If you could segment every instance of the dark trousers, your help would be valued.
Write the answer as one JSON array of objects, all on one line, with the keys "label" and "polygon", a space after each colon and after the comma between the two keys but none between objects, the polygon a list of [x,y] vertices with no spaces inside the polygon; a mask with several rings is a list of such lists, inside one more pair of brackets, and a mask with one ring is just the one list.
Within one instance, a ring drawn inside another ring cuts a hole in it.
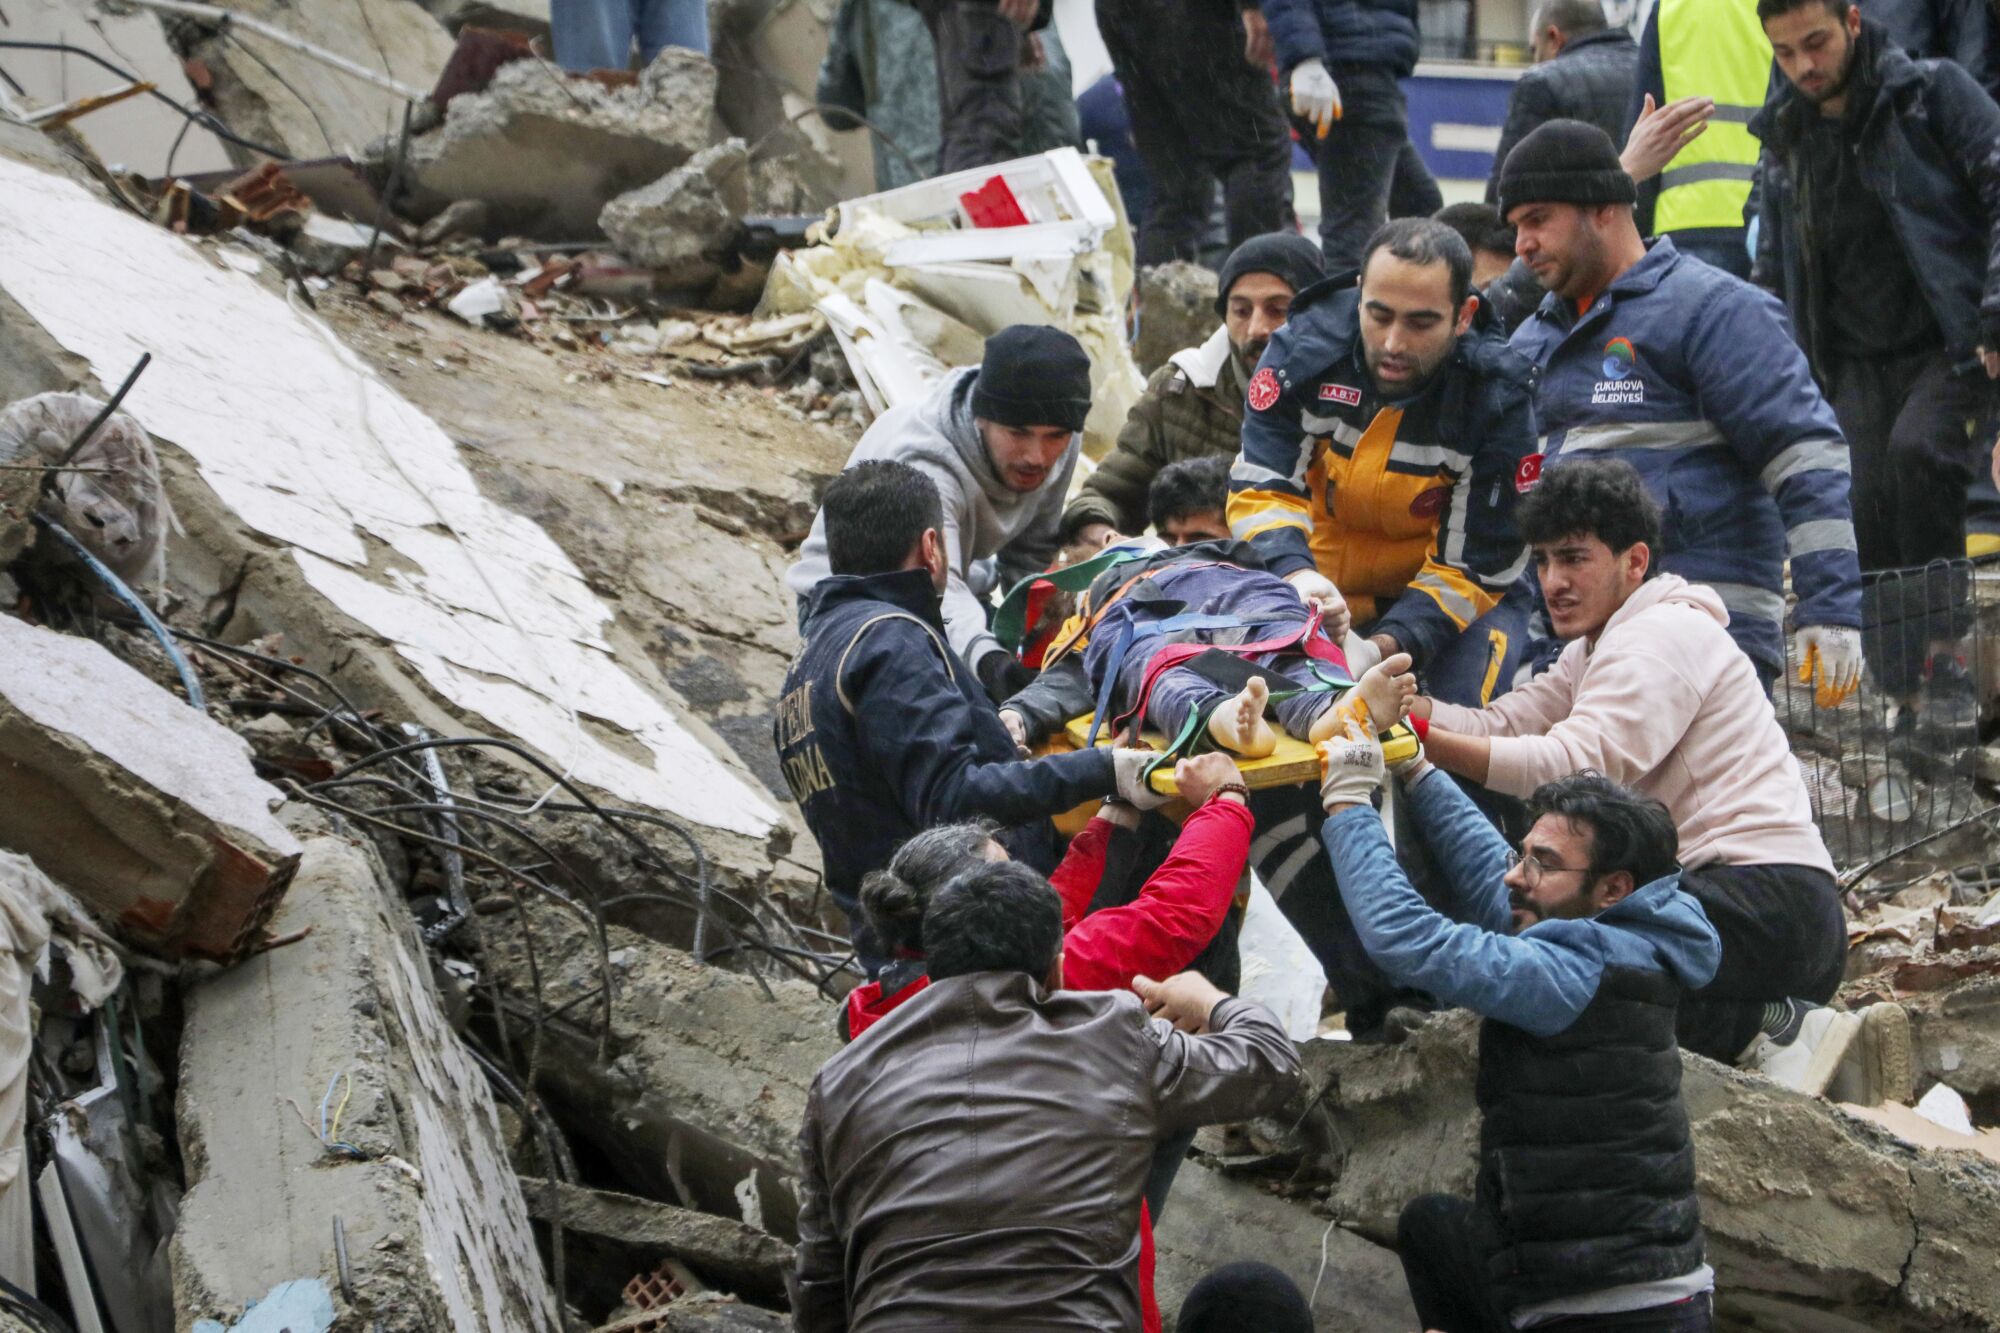
[{"label": "dark trousers", "polygon": [[1138,219],[1137,262],[1143,267],[1197,256],[1208,225],[1215,184],[1221,183],[1229,248],[1258,235],[1293,228],[1290,135],[1270,73],[1243,59],[1245,36],[1239,9],[1207,0],[1097,0],[1096,17],[1127,107],[1132,138],[1149,177],[1151,193],[1145,214]]},{"label": "dark trousers", "polygon": [[1877,579],[1866,576],[1962,558],[1965,550],[1966,495],[1979,445],[1989,441],[1990,387],[1980,371],[1956,375],[1943,349],[1896,356],[1829,359],[1824,374],[1830,402],[1849,444],[1856,548],[1864,575],[1864,651],[1880,685],[1891,694],[1904,695],[1919,686],[1931,639],[1957,638],[1969,630],[1970,598],[1954,598],[1951,572],[1940,569],[1934,578],[1899,574]]},{"label": "dark trousers", "polygon": [[917,7],[934,37],[941,120],[940,174],[995,164],[1016,157],[1026,131],[1026,96],[1021,76],[1026,34],[1000,14],[992,0],[918,0]]},{"label": "dark trousers", "polygon": [[1316,129],[1302,128],[1302,139],[1315,156],[1319,175],[1321,216],[1319,226],[1327,271],[1331,274],[1358,267],[1368,238],[1390,217],[1429,216],[1443,206],[1441,191],[1408,137],[1407,104],[1400,84],[1388,70],[1373,66],[1332,66],[1329,70],[1341,91],[1344,116],[1332,123],[1325,140],[1315,140]]},{"label": "dark trousers", "polygon": [[1744,866],[1712,865],[1682,872],[1681,887],[1701,904],[1720,939],[1722,954],[1717,974],[1707,986],[1682,996],[1678,1012],[1677,1037],[1681,1048],[1732,1064],[1758,1033],[1766,1002],[1795,998],[1815,1003],[1830,1001],[1843,978],[1847,952],[1846,924],[1839,891],[1833,877],[1825,871],[1798,865],[1769,864]]},{"label": "dark trousers", "polygon": [[[1472,1243],[1472,1202],[1455,1196],[1427,1194],[1407,1204],[1399,1219],[1397,1244],[1411,1296],[1422,1328],[1440,1333],[1513,1333],[1508,1313],[1497,1308],[1483,1261]],[[1712,1299],[1706,1294],[1673,1304],[1612,1314],[1568,1316],[1536,1327],[1570,1333],[1594,1333],[1598,1330],[1617,1330],[1621,1333],[1706,1333],[1713,1328]]]}]

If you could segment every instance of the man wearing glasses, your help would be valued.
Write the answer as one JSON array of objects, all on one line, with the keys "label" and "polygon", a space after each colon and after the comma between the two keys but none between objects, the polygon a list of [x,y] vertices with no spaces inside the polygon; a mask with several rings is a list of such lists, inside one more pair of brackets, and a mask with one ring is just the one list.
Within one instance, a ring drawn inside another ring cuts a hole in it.
[{"label": "man wearing glasses", "polygon": [[1391,978],[1482,1014],[1476,1096],[1482,1114],[1475,1198],[1425,1195],[1403,1209],[1397,1245],[1422,1328],[1472,1333],[1552,1323],[1703,1333],[1712,1327],[1713,1272],[1705,1262],[1689,1124],[1681,1096],[1674,1014],[1682,996],[1714,976],[1723,949],[1698,903],[1678,886],[1675,825],[1662,805],[1590,773],[1564,777],[1533,793],[1532,826],[1517,857],[1456,784],[1418,757],[1398,766],[1419,829],[1442,874],[1453,919],[1430,907],[1405,878],[1370,800],[1385,771],[1381,744],[1363,728],[1327,741],[1323,831],[1348,912],[1369,955]]},{"label": "man wearing glasses", "polygon": [[[1527,797],[1555,779],[1590,770],[1663,804],[1678,833],[1679,891],[1699,904],[1721,941],[1721,964],[1678,1007],[1679,1045],[1714,1059],[1753,1068],[1811,1096],[1832,1089],[1841,1100],[1873,1104],[1910,1095],[1908,1016],[1893,1003],[1850,1014],[1825,1007],[1842,980],[1847,950],[1844,914],[1831,863],[1814,823],[1804,780],[1752,665],[1727,632],[1729,614],[1713,589],[1652,569],[1662,519],[1637,472],[1624,460],[1571,459],[1551,466],[1517,508],[1516,522],[1531,552],[1553,628],[1568,645],[1551,670],[1480,710],[1419,697],[1411,713],[1427,725],[1426,751],[1436,766],[1509,795]],[[1616,862],[1551,855],[1529,845],[1526,859],[1506,876],[1511,888],[1557,879],[1570,889]]]}]

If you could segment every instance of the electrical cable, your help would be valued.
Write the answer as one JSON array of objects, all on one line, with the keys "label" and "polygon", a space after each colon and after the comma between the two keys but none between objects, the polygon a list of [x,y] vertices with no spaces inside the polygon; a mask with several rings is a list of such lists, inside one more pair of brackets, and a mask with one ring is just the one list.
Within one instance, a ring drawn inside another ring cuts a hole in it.
[{"label": "electrical cable", "polygon": [[198,677],[185,655],[181,653],[170,632],[138,596],[114,573],[91,553],[73,533],[44,515],[35,514],[35,521],[41,528],[54,536],[96,576],[117,599],[133,610],[147,629],[151,631],[179,675],[190,705],[199,710],[205,709],[205,697]]}]

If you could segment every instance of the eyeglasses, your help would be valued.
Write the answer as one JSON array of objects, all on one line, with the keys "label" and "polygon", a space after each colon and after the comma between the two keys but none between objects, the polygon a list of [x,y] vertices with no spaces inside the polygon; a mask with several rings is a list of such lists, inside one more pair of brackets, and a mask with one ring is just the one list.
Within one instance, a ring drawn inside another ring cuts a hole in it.
[{"label": "eyeglasses", "polygon": [[1545,874],[1553,873],[1591,873],[1591,867],[1566,867],[1548,864],[1533,853],[1524,854],[1510,849],[1505,854],[1506,871],[1511,872],[1517,866],[1525,867],[1524,878],[1527,885],[1531,887],[1538,886]]}]

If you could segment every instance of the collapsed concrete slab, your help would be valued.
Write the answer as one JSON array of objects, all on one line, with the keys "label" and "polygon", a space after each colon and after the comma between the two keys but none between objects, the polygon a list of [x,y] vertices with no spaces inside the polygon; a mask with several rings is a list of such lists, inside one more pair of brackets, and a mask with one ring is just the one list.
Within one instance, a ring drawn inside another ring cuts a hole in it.
[{"label": "collapsed concrete slab", "polygon": [[[189,1185],[172,1245],[177,1317],[233,1319],[280,1281],[321,1278],[361,1326],[412,1333],[448,1328],[537,1333],[561,1328],[486,1081],[446,1021],[425,956],[404,908],[383,883],[370,853],[316,828],[307,833],[297,887],[276,918],[279,930],[304,937],[188,987],[176,1115]],[[329,1110],[323,1142],[315,1107]]]},{"label": "collapsed concrete slab", "polygon": [[448,435],[342,346],[330,330],[249,275],[215,263],[198,247],[108,206],[69,176],[21,161],[0,125],[0,389],[43,389],[121,380],[142,349],[155,359],[124,407],[160,442],[175,510],[189,531],[169,560],[213,628],[243,622],[248,635],[284,630],[317,667],[339,666],[358,697],[454,735],[474,730],[517,738],[581,784],[759,842],[780,831],[780,814],[743,771],[725,764],[637,654],[616,654],[604,633],[613,613],[543,527],[487,499]]},{"label": "collapsed concrete slab", "polygon": [[[2000,1228],[2000,1169],[1974,1154],[1922,1151],[1820,1099],[1807,1098],[1696,1056],[1685,1056],[1683,1090],[1694,1132],[1703,1218],[1717,1278],[1718,1315],[1776,1329],[1932,1330],[2000,1327],[2000,1266],[1990,1239]],[[1311,1086],[1327,1090],[1321,1101],[1339,1149],[1331,1205],[1335,1216],[1369,1238],[1391,1244],[1399,1211],[1412,1197],[1434,1191],[1471,1193],[1479,1121],[1472,1101],[1477,1025],[1469,1014],[1435,1018],[1401,1047],[1314,1042],[1304,1048]]]},{"label": "collapsed concrete slab", "polygon": [[[297,159],[358,155],[367,144],[399,129],[405,103],[400,96],[244,27],[218,28],[202,20],[170,19],[169,38],[206,83],[203,90],[224,122],[239,135],[281,149]],[[432,88],[455,46],[444,26],[413,0],[348,0],[342,5],[303,5],[284,0],[216,0],[221,7],[254,18],[415,90]],[[232,153],[247,165],[251,159],[238,148]]]},{"label": "collapsed concrete slab", "polygon": [[135,944],[174,957],[235,958],[253,943],[298,865],[299,845],[269,813],[280,793],[254,775],[244,742],[87,639],[59,634],[0,616],[0,843],[29,856]]},{"label": "collapsed concrete slab", "polygon": [[704,257],[725,247],[751,205],[748,154],[743,140],[733,138],[707,148],[659,180],[611,200],[600,213],[599,226],[621,253],[640,264],[667,271],[664,281],[676,286],[713,271]]},{"label": "collapsed concrete slab", "polygon": [[1418,1327],[1396,1254],[1314,1214],[1305,1204],[1275,1195],[1255,1181],[1235,1178],[1197,1162],[1189,1162],[1177,1174],[1162,1220],[1156,1230],[1156,1296],[1164,1314],[1177,1310],[1194,1284],[1217,1267],[1240,1261],[1266,1262],[1284,1271],[1312,1301],[1316,1327],[1323,1333],[1374,1333]]},{"label": "collapsed concrete slab", "polygon": [[[596,941],[579,915],[534,901],[522,909],[480,919],[487,955],[525,1037],[532,1029],[533,1008],[568,1009],[569,1019],[543,1025],[538,1086],[567,1132],[590,1143],[636,1191],[744,1222],[788,1241],[796,1237],[798,1137],[811,1078],[838,1047],[833,1004],[801,981],[773,979],[767,990],[752,977],[700,964],[690,955],[613,925],[607,932],[612,988],[612,1041],[600,1051],[600,1034],[574,1021],[598,1012],[592,996],[604,978]],[[539,967],[539,994],[529,964],[529,941]]]},{"label": "collapsed concrete slab", "polygon": [[485,90],[454,98],[441,125],[411,141],[405,167],[408,194],[402,205],[418,217],[427,217],[462,199],[487,202],[492,227],[551,240],[574,240],[597,235],[599,213],[609,200],[672,172],[708,145],[712,137],[715,69],[703,56],[669,47],[629,86],[612,88],[593,80],[569,76],[548,61],[520,60],[502,67]]}]

